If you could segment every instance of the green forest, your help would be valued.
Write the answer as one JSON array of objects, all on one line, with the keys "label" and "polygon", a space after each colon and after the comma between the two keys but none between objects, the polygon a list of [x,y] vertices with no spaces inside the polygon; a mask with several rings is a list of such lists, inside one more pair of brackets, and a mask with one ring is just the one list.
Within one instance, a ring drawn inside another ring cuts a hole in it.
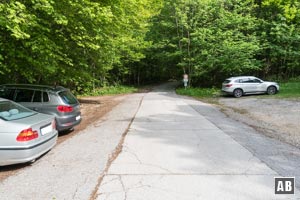
[{"label": "green forest", "polygon": [[98,87],[113,85],[139,85],[173,79],[181,80],[184,73],[189,74],[191,85],[196,86],[208,86],[219,85],[226,77],[241,75],[253,75],[274,80],[288,80],[300,77],[300,0],[125,0],[0,0],[0,84],[11,83],[28,83],[54,85],[63,85],[79,92],[85,92]]}]

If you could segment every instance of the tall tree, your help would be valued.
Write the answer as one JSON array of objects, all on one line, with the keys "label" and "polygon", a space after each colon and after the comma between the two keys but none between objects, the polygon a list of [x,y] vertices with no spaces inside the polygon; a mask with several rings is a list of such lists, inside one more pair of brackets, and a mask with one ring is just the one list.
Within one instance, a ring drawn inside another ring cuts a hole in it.
[{"label": "tall tree", "polygon": [[299,75],[300,70],[299,65],[299,59],[300,29],[299,25],[300,13],[300,2],[292,0],[288,0],[284,1],[280,0],[264,0],[256,2],[258,7],[254,11],[260,22],[257,26],[257,34],[259,38],[262,51],[258,54],[257,59],[261,60],[263,64],[263,75],[266,76],[273,74],[280,78],[287,78]]},{"label": "tall tree", "polygon": [[0,75],[2,83],[13,82],[43,83],[49,84],[58,83],[80,90],[91,89],[95,84],[102,85],[108,81],[113,82],[120,79],[132,71],[129,64],[139,61],[143,56],[143,51],[150,43],[143,40],[148,29],[149,19],[160,10],[161,0],[131,0],[125,3],[121,0],[103,1],[83,0],[79,1],[39,0],[13,0],[0,2],[0,42],[1,46],[0,53]]},{"label": "tall tree", "polygon": [[227,1],[217,0],[206,0],[208,1],[198,0],[194,1],[188,0],[182,0],[170,1],[166,0],[164,9],[162,11],[161,15],[155,18],[161,20],[161,24],[156,24],[152,29],[151,38],[154,42],[154,48],[159,49],[161,53],[154,55],[149,54],[152,57],[158,57],[170,63],[173,67],[169,65],[172,69],[178,71],[174,66],[183,69],[181,73],[189,73],[194,80],[195,84],[202,82],[209,84],[222,80],[225,76],[245,74],[250,70],[258,70],[260,67],[259,63],[253,58],[260,47],[257,39],[255,35],[255,26],[256,18],[251,16],[253,5],[251,1],[231,0]]}]

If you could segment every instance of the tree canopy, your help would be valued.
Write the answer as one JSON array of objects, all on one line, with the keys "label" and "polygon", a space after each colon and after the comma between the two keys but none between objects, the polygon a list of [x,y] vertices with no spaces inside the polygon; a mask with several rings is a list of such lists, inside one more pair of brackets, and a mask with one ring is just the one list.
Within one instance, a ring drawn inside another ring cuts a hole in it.
[{"label": "tree canopy", "polygon": [[266,77],[283,78],[287,79],[292,77],[299,76],[299,52],[298,48],[299,40],[299,9],[300,4],[298,1],[266,0],[255,1],[251,0],[174,0],[165,0],[164,5],[159,15],[154,17],[154,23],[147,37],[154,43],[147,55],[147,62],[154,62],[153,66],[160,70],[177,72],[177,76],[184,73],[188,73],[192,79],[192,83],[196,84],[209,85],[218,84],[228,76],[247,75],[256,75],[264,78]]},{"label": "tree canopy", "polygon": [[82,92],[101,86],[111,84],[136,84],[171,79],[181,79],[183,73],[188,73],[191,78],[191,83],[195,85],[208,85],[217,84],[228,76],[245,75],[257,75],[261,77],[288,78],[300,76],[300,51],[298,47],[300,42],[300,2],[296,0],[163,0],[131,0],[125,1],[119,0],[103,1],[89,0],[72,1],[44,0],[5,0],[0,2],[0,73],[1,83],[19,83],[60,84]]}]

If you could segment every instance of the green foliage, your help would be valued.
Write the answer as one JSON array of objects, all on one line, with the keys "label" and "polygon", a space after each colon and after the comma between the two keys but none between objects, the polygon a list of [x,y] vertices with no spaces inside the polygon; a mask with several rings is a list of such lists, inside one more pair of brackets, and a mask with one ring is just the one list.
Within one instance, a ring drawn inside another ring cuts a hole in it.
[{"label": "green foliage", "polygon": [[246,1],[231,1],[225,2],[216,0],[208,2],[202,13],[208,13],[204,20],[203,16],[199,16],[198,28],[192,36],[194,37],[195,52],[194,53],[196,62],[194,62],[195,74],[199,79],[204,78],[209,80],[207,82],[212,83],[217,82],[223,79],[227,76],[241,75],[259,69],[259,63],[253,58],[260,48],[254,31],[255,23],[255,18],[251,16],[249,8],[253,6],[252,4]]},{"label": "green foliage", "polygon": [[118,85],[120,86],[108,86],[100,88],[97,88],[92,91],[86,92],[80,96],[98,96],[107,95],[124,94],[133,93],[138,91],[139,90],[135,87],[129,86],[124,86]]},{"label": "green foliage", "polygon": [[300,81],[299,79],[297,80],[293,80],[286,82],[284,82],[280,83],[280,92],[273,97],[287,98],[291,98],[300,97]]},{"label": "green foliage", "polygon": [[[148,29],[150,18],[158,13],[161,5],[161,0],[132,0],[125,2],[119,0],[109,1],[93,1],[89,0],[75,1],[45,0],[12,0],[0,2],[0,73],[1,83],[14,82],[23,83],[60,84],[81,91],[89,90],[97,86],[105,85],[108,81],[112,83],[123,82],[127,75],[131,73],[129,66],[137,62],[144,57],[143,50],[151,44],[143,39]],[[114,74],[115,69],[121,73]]]},{"label": "green foliage", "polygon": [[291,77],[299,75],[300,71],[299,65],[300,61],[299,55],[300,33],[299,19],[300,15],[300,5],[298,1],[289,0],[285,1],[277,0],[262,0],[258,5],[254,13],[259,19],[259,23],[257,25],[257,35],[260,42],[261,50],[257,55],[256,58],[262,62],[262,76],[276,75],[279,78],[289,79]]},{"label": "green foliage", "polygon": [[190,82],[195,85],[201,83],[212,84],[222,80],[227,76],[245,74],[251,71],[258,71],[260,68],[260,62],[255,59],[256,54],[261,48],[255,32],[256,22],[256,18],[251,15],[254,5],[251,1],[233,0],[224,1],[218,0],[197,1],[179,0],[173,1],[169,0],[165,0],[165,4],[160,15],[154,18],[158,23],[154,23],[148,38],[153,41],[152,51],[147,54],[152,63],[149,67],[160,66],[159,69],[166,68],[164,71],[172,71],[170,78],[175,75],[179,78],[184,73],[188,73],[191,78]]},{"label": "green foliage", "polygon": [[286,80],[300,75],[300,2],[293,0],[146,0],[111,0],[96,1],[88,0],[75,1],[47,0],[8,0],[0,2],[0,83],[16,82],[21,83],[59,84],[84,93],[98,87],[120,84],[137,84],[160,81],[171,79],[181,79],[183,73],[188,73],[190,78],[189,82],[193,85],[211,86],[220,83],[225,77],[240,75],[256,75],[262,78],[270,76]]}]

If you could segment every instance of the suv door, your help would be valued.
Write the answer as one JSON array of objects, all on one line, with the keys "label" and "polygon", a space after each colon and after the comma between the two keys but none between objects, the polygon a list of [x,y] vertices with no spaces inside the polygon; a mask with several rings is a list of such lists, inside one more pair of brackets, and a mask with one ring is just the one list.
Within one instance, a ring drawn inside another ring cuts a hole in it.
[{"label": "suv door", "polygon": [[249,92],[251,93],[255,93],[259,91],[258,87],[260,84],[261,83],[258,79],[254,78],[250,78],[249,80],[248,89],[249,87]]},{"label": "suv door", "polygon": [[43,112],[43,92],[39,90],[34,90],[34,92],[31,105],[32,109],[38,112]]},{"label": "suv door", "polygon": [[262,93],[266,91],[266,84],[263,83],[265,82],[259,79],[258,79],[253,80],[257,83],[256,91],[260,93]]},{"label": "suv door", "polygon": [[239,83],[240,81],[240,87],[243,89],[244,93],[249,93],[251,91],[251,87],[250,80],[249,78],[242,78],[244,79],[240,79]]}]

